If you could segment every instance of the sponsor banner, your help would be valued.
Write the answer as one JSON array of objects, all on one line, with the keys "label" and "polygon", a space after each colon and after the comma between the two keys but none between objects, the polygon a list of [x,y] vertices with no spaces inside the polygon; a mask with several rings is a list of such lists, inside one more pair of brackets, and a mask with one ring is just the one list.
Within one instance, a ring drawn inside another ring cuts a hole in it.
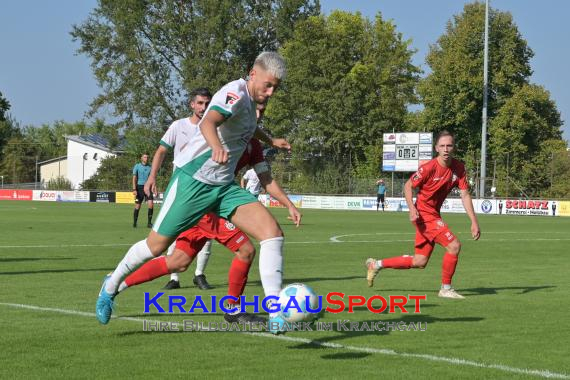
[{"label": "sponsor banner", "polygon": [[32,200],[37,201],[57,201],[58,191],[41,190],[33,190],[33,193]]},{"label": "sponsor banner", "polygon": [[114,203],[116,199],[115,196],[115,192],[109,192],[104,191],[100,192],[90,192],[89,198],[90,202],[105,203]]},{"label": "sponsor banner", "polygon": [[[278,200],[267,194],[261,194],[263,195],[259,195],[258,199],[260,202],[268,207],[284,207]],[[289,199],[297,208],[301,208],[303,203],[303,196],[301,195],[287,195]]]},{"label": "sponsor banner", "polygon": [[570,201],[559,201],[561,202],[557,202],[557,206],[555,210],[556,210],[556,215],[561,216],[570,216]]},{"label": "sponsor banner", "polygon": [[90,194],[88,191],[58,191],[57,194],[57,199],[55,200],[62,202],[89,202],[89,198]]},{"label": "sponsor banner", "polygon": [[441,208],[441,212],[444,213],[465,213],[465,210],[463,206],[462,201],[460,198],[447,198],[443,203]]},{"label": "sponsor banner", "polygon": [[134,204],[135,198],[133,192],[116,192],[115,198],[115,202],[117,203],[128,204]]},{"label": "sponsor banner", "polygon": [[473,201],[476,213],[485,214],[498,214],[497,201],[498,200],[492,199],[477,199]]},{"label": "sponsor banner", "polygon": [[558,206],[558,202],[549,200],[515,200],[507,199],[498,201],[499,214],[508,215],[517,215],[540,216],[555,216]]},{"label": "sponsor banner", "polygon": [[3,189],[1,189],[0,192],[0,200],[22,200],[29,201],[33,200],[33,191],[31,190],[4,189]]},{"label": "sponsor banner", "polygon": [[303,208],[312,208],[316,209],[320,208],[320,197],[318,196],[304,195],[302,197],[302,202]]}]

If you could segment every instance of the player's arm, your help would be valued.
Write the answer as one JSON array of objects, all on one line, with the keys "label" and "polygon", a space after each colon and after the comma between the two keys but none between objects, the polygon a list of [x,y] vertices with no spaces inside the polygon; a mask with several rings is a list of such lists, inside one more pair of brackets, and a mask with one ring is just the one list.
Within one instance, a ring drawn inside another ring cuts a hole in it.
[{"label": "player's arm", "polygon": [[404,193],[405,199],[409,209],[410,221],[414,222],[419,218],[419,214],[413,202],[413,184],[411,179],[408,179],[404,186]]},{"label": "player's arm", "polygon": [[132,190],[136,197],[137,189],[137,171],[136,164],[135,167],[133,169],[132,186]]},{"label": "player's arm", "polygon": [[153,157],[151,169],[149,176],[144,186],[144,191],[147,196],[150,196],[151,192],[154,194],[157,194],[156,181],[156,177],[161,166],[168,151],[166,147],[160,144]]},{"label": "player's arm", "polygon": [[291,146],[287,140],[282,138],[274,138],[269,135],[266,131],[258,126],[254,134],[254,137],[264,142],[268,145],[281,149],[291,150]]},{"label": "player's arm", "polygon": [[257,174],[261,184],[269,194],[279,201],[283,206],[287,207],[289,214],[288,219],[292,221],[298,228],[301,222],[302,215],[288,197],[284,191],[278,183],[272,176],[270,170],[268,170]]},{"label": "player's arm", "polygon": [[474,240],[478,240],[480,236],[480,229],[476,215],[474,209],[471,196],[468,190],[460,189],[461,197],[463,205],[471,221],[471,230],[472,236]]},{"label": "player's arm", "polygon": [[228,160],[228,152],[224,149],[217,132],[217,127],[223,123],[227,118],[219,112],[211,108],[205,115],[200,123],[199,127],[207,143],[212,150],[212,160],[220,164],[225,164]]},{"label": "player's arm", "polygon": [[241,178],[240,183],[241,188],[245,188],[246,186],[246,182],[245,175]]}]

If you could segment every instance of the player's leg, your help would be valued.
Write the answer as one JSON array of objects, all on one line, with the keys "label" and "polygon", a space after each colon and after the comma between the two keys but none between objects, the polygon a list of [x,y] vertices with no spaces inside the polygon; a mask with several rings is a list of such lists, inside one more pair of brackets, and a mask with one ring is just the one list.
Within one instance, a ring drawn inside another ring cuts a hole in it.
[{"label": "player's leg", "polygon": [[381,198],[380,194],[377,194],[377,200],[376,204],[377,208],[376,206],[377,211],[379,211],[379,207],[381,199]]},{"label": "player's leg", "polygon": [[186,175],[182,172],[177,171],[173,176],[166,192],[166,196],[155,226],[146,239],[133,245],[111,275],[105,278],[96,306],[96,317],[103,325],[109,322],[112,311],[114,298],[121,282],[130,274],[147,261],[158,256],[167,249],[167,248],[181,232],[186,230],[198,222],[204,212],[212,203],[211,190],[205,186],[197,185],[191,176]]},{"label": "player's leg", "polygon": [[383,193],[380,197],[381,204],[383,212],[384,210],[385,212],[385,196]]},{"label": "player's leg", "polygon": [[213,288],[207,281],[204,272],[210,257],[211,253],[211,247],[212,243],[209,239],[197,255],[195,275],[193,281],[196,286],[202,290],[208,290]]},{"label": "player's leg", "polygon": [[[163,287],[163,289],[168,290],[176,289],[180,288],[179,274],[175,272],[171,273],[171,274],[169,282]],[[174,241],[169,247],[167,251],[167,256],[171,256],[174,252],[176,243]]]},{"label": "player's leg", "polygon": [[[283,267],[283,248],[284,240],[283,233],[278,223],[265,207],[250,194],[236,185],[231,185],[226,190],[221,199],[218,215],[228,219],[240,229],[260,242],[260,256],[259,260],[260,276],[265,296],[277,297],[282,287]],[[284,331],[285,322],[280,313],[271,313],[269,323],[270,331],[277,334]]]},{"label": "player's leg", "polygon": [[240,229],[260,242],[260,254],[259,263],[261,282],[266,296],[277,296],[282,288],[283,264],[283,246],[284,240],[282,230],[276,221],[266,208],[258,202],[255,202],[239,206],[231,218],[231,221]]},{"label": "player's leg", "polygon": [[152,228],[152,223],[154,204],[152,192],[149,197],[147,197],[148,212],[147,225],[148,228]]},{"label": "player's leg", "polygon": [[416,227],[415,250],[415,256],[405,255],[382,259],[369,258],[366,260],[367,276],[367,282],[369,287],[372,287],[375,279],[381,269],[389,268],[394,269],[405,269],[416,268],[423,269],[427,264],[434,248],[434,243],[425,234],[426,226],[418,224]]},{"label": "player's leg", "polygon": [[137,227],[138,216],[140,211],[141,205],[144,199],[144,192],[140,191],[138,185],[137,187],[137,193],[135,199],[135,206],[133,216],[133,227]]},{"label": "player's leg", "polygon": [[450,231],[446,225],[442,232],[436,236],[436,242],[446,249],[442,261],[442,284],[438,296],[444,298],[463,299],[465,297],[456,292],[452,285],[452,279],[455,273],[458,261],[458,257],[461,250],[461,243],[457,237]]}]

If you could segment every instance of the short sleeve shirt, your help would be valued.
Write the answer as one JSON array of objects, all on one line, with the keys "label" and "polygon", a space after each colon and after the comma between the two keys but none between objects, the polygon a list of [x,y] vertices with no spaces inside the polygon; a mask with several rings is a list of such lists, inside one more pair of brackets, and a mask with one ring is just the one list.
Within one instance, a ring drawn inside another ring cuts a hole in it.
[{"label": "short sleeve shirt", "polygon": [[150,165],[143,165],[143,164],[139,162],[133,167],[133,176],[137,176],[137,185],[144,185],[150,175],[151,167]]},{"label": "short sleeve shirt", "polygon": [[456,187],[462,190],[467,190],[469,185],[464,164],[453,158],[450,167],[444,167],[439,164],[436,157],[423,165],[411,176],[412,186],[419,189],[416,201],[416,207],[420,215],[420,219],[424,221],[429,221],[441,218],[440,211],[442,205],[451,190]]}]

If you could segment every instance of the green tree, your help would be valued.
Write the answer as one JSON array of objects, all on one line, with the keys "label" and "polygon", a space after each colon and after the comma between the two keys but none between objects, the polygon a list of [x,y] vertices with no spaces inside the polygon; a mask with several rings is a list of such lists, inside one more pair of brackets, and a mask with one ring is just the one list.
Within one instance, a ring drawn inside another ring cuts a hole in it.
[{"label": "green tree", "polygon": [[[297,180],[299,184],[321,183],[327,192],[346,192],[356,165],[375,165],[369,170],[378,173],[377,159],[369,160],[370,147],[382,145],[382,133],[402,128],[405,123],[408,105],[417,101],[414,91],[420,70],[411,63],[411,57],[414,51],[409,48],[410,41],[404,41],[392,22],[383,20],[379,13],[372,21],[359,14],[335,11],[328,16],[315,16],[297,24],[293,36],[282,49],[288,68],[288,74],[282,85],[283,91],[278,92],[268,106],[267,123],[275,134],[287,136],[294,146],[292,164],[298,165]],[[318,181],[330,178],[328,185]],[[324,174],[326,178],[313,179]],[[310,178],[299,178],[306,175]]]},{"label": "green tree", "polygon": [[[448,22],[446,31],[430,49],[426,61],[432,71],[419,85],[418,90],[425,107],[423,114],[423,123],[427,129],[435,132],[445,129],[455,133],[457,138],[459,156],[469,162],[480,147],[483,93],[483,69],[485,4],[478,2],[465,5],[463,12]],[[501,107],[519,87],[528,82],[531,72],[529,60],[534,55],[519,32],[510,13],[490,9],[488,118],[492,119]]]},{"label": "green tree", "polygon": [[3,96],[1,90],[0,93],[0,122],[2,122],[6,121],[6,113],[10,108],[10,104]]},{"label": "green tree", "polygon": [[123,1],[100,0],[96,8],[85,22],[73,27],[72,37],[81,44],[79,52],[91,57],[93,71],[103,92],[91,103],[91,114],[95,114],[101,107],[110,106],[115,116],[126,126],[131,127],[141,121],[151,128],[164,125],[187,114],[187,93],[195,87],[206,86],[214,90],[231,80],[236,79],[246,74],[256,55],[263,50],[276,50],[293,32],[296,22],[320,11],[319,0],[283,0],[261,1],[251,0],[229,1],[202,0],[177,2],[161,0],[137,1],[133,0]]},{"label": "green tree", "polygon": [[[562,121],[554,103],[545,89],[537,85],[524,85],[514,91],[513,97],[508,99],[500,109],[490,125],[490,132],[492,137],[489,144],[491,157],[496,157],[499,162],[496,177],[500,179],[498,183],[498,193],[507,196],[517,194],[521,190],[529,196],[539,196],[551,186],[551,163],[554,152],[560,151],[566,145],[561,139],[561,129]],[[505,183],[503,179],[507,179],[507,170],[509,180],[517,184]],[[507,192],[507,185],[511,191]]]}]

